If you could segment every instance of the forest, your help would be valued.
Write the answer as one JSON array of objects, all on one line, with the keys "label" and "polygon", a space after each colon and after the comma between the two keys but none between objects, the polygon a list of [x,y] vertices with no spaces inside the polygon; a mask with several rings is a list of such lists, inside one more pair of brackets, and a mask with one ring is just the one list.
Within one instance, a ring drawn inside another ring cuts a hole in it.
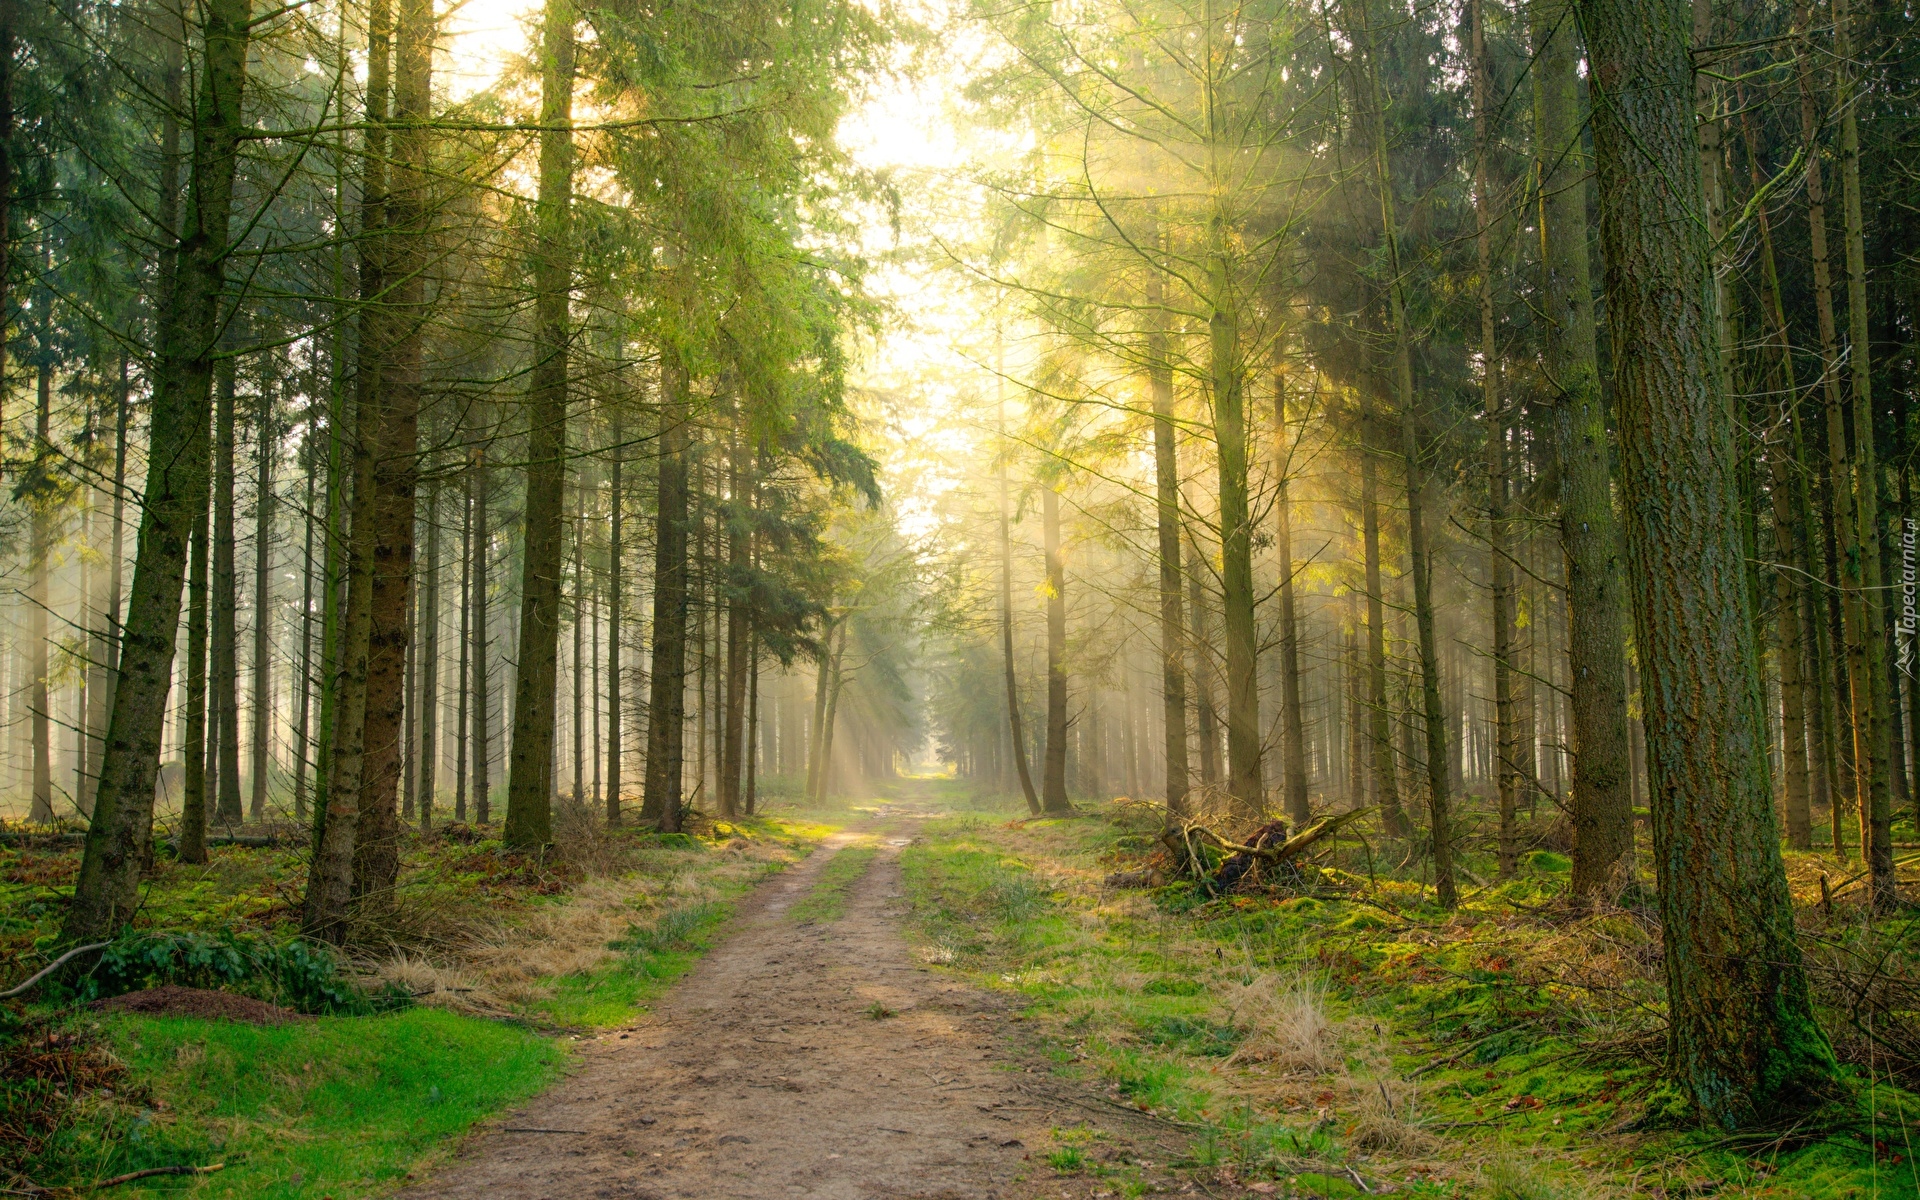
[{"label": "forest", "polygon": [[987,1196],[1920,1197],[1920,564],[1920,37],[1902,0],[0,0],[0,984],[0,1194],[347,1197]]}]

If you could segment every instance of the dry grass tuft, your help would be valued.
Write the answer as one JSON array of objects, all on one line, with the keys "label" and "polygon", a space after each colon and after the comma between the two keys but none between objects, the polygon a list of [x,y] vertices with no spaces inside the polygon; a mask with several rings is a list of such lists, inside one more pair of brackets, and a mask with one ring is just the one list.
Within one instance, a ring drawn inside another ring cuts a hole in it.
[{"label": "dry grass tuft", "polygon": [[1227,1061],[1231,1064],[1254,1062],[1269,1063],[1285,1071],[1316,1076],[1342,1066],[1336,1027],[1326,1013],[1324,984],[1315,976],[1302,972],[1280,974],[1268,972],[1255,976],[1250,983],[1226,985],[1223,996],[1231,1023],[1245,1032],[1243,1040]]}]

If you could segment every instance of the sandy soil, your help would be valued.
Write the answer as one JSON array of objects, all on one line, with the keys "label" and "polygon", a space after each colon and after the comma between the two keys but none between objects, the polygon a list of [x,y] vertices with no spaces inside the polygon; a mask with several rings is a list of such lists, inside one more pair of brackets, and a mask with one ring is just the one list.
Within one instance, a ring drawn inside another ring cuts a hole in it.
[{"label": "sandy soil", "polygon": [[841,835],[801,867],[769,882],[744,904],[729,934],[644,1022],[586,1043],[579,1070],[518,1112],[475,1133],[459,1157],[402,1195],[412,1199],[485,1197],[501,1200],[644,1200],[781,1197],[949,1200],[1116,1195],[1117,1184],[1094,1173],[1060,1177],[1046,1163],[1053,1129],[1089,1125],[1101,1135],[1085,1149],[1093,1160],[1141,1162],[1154,1190],[1186,1190],[1161,1165],[1183,1149],[1177,1131],[1118,1109],[1104,1098],[1054,1079],[1026,1050],[1000,999],[917,963],[899,930],[906,913],[898,857],[912,822],[885,818],[863,831],[878,840],[880,852],[848,893],[844,915],[828,925],[799,925],[786,911],[812,888],[821,867],[852,835]]}]

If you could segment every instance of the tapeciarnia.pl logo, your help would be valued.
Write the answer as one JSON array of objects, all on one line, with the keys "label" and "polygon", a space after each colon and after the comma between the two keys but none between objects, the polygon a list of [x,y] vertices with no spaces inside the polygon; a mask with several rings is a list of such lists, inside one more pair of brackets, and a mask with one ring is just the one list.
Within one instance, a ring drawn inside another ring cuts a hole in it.
[{"label": "tapeciarnia.pl logo", "polygon": [[1902,562],[1900,615],[1896,624],[1898,651],[1898,669],[1911,677],[1914,655],[1916,630],[1920,628],[1920,612],[1916,612],[1916,593],[1920,588],[1916,576],[1916,519],[1909,518],[1904,521],[1901,539]]}]

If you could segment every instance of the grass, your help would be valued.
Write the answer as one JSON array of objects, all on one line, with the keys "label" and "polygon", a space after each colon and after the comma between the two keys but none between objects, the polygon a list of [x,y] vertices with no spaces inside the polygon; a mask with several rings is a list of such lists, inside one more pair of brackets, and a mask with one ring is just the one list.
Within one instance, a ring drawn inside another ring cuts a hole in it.
[{"label": "grass", "polygon": [[844,913],[848,888],[866,874],[876,854],[875,848],[862,846],[848,846],[838,851],[820,871],[819,876],[807,895],[788,910],[790,920],[803,924],[825,924],[838,920]]},{"label": "grass", "polygon": [[375,1194],[390,1189],[430,1163],[474,1123],[539,1091],[557,1076],[569,1057],[562,1043],[526,1029],[421,1007],[382,1018],[328,1018],[271,1028],[179,1018],[119,1016],[104,1021],[102,1031],[126,1063],[147,1101],[99,1102],[60,1134],[29,1172],[40,1185],[77,1184],[151,1166],[224,1162],[224,1170],[184,1185],[175,1179],[125,1188],[116,1195],[178,1194],[270,1200]]},{"label": "grass", "polygon": [[[484,833],[409,841],[398,909],[380,921],[390,948],[355,962],[369,984],[388,983],[425,998],[423,1005],[389,1016],[327,1018],[270,1028],[184,1018],[119,1015],[97,1020],[44,1006],[27,1015],[26,1029],[89,1042],[103,1083],[49,1107],[47,1078],[0,1079],[0,1158],[38,1186],[79,1184],[150,1166],[225,1162],[216,1175],[117,1188],[114,1195],[177,1194],[216,1197],[356,1197],[383,1194],[438,1160],[471,1125],[543,1089],[570,1062],[567,1033],[627,1024],[717,942],[741,894],[809,851],[833,826],[778,817],[703,826],[697,834],[658,836],[630,829],[580,840],[556,859],[510,855]],[[291,935],[301,877],[286,851],[221,848],[207,868],[164,862],[148,891],[143,928],[205,928],[183,917],[196,903],[225,916],[226,927],[273,936]],[[28,954],[57,928],[78,852],[0,849],[0,944]],[[45,1076],[31,1053],[13,1059]],[[38,1118],[15,1120],[39,1105]]]},{"label": "grass", "polygon": [[[1020,997],[1058,1071],[1190,1129],[1192,1167],[1227,1181],[1269,1181],[1302,1195],[1361,1195],[1350,1172],[1408,1195],[1538,1198],[1703,1194],[1750,1197],[1912,1198],[1920,1194],[1920,1171],[1907,1144],[1920,1107],[1910,1095],[1859,1076],[1861,1133],[1840,1133],[1811,1145],[1741,1146],[1695,1128],[1622,1133],[1658,1087],[1657,969],[1645,965],[1658,936],[1628,914],[1554,925],[1523,916],[1564,887],[1565,858],[1536,853],[1520,879],[1486,889],[1458,916],[1424,904],[1418,883],[1340,875],[1317,895],[1204,898],[1177,884],[1149,892],[1104,888],[1104,875],[1139,861],[1150,842],[1134,817],[1007,823],[968,815],[933,825],[902,856],[924,958]],[[1621,995],[1594,990],[1610,979]]]}]

